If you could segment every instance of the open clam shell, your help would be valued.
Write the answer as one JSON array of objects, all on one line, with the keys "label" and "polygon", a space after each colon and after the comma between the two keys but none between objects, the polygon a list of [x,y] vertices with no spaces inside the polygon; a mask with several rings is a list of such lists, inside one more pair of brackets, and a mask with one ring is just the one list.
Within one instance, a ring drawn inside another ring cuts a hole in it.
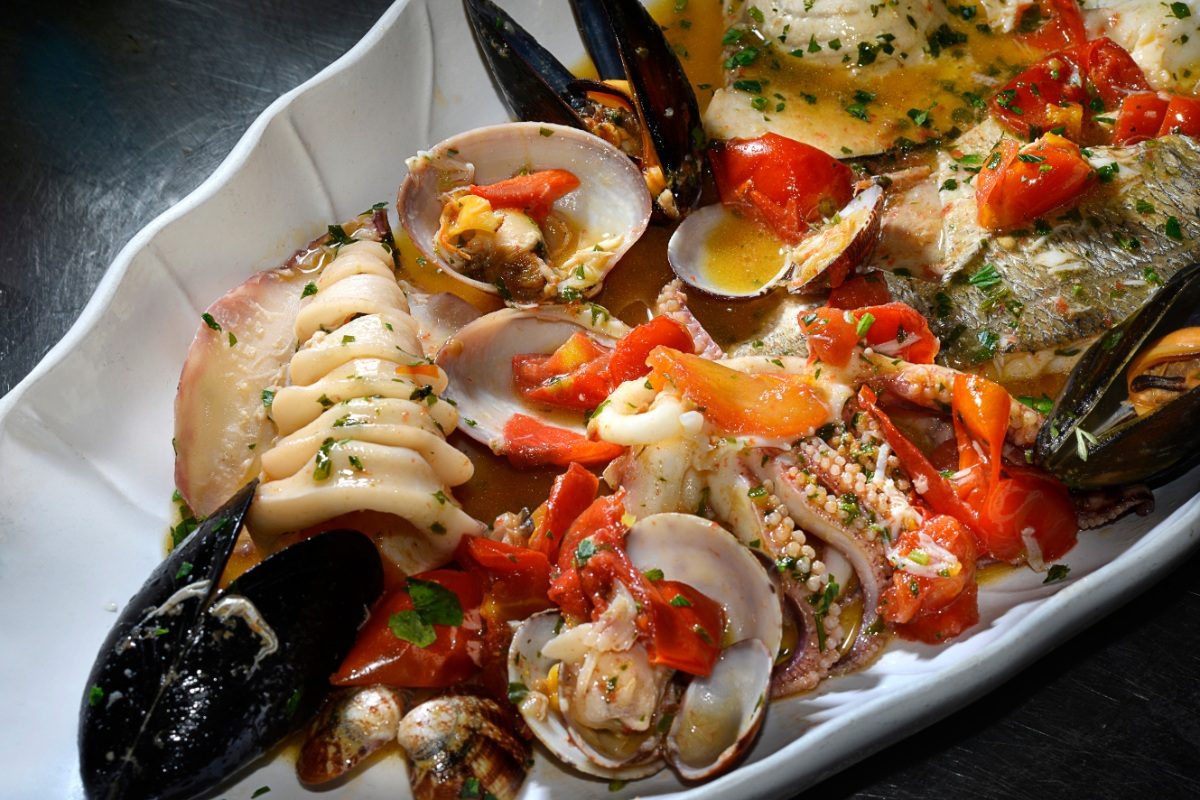
[{"label": "open clam shell", "polygon": [[502,452],[504,444],[504,427],[513,414],[520,413],[535,417],[543,423],[586,435],[586,426],[581,412],[536,405],[524,399],[515,388],[512,375],[513,356],[534,353],[550,354],[577,332],[586,333],[602,345],[611,346],[628,332],[628,327],[597,306],[578,310],[556,307],[522,310],[507,308],[481,317],[465,326],[445,342],[435,359],[450,379],[447,394],[457,404],[460,428],[469,436],[488,446],[495,452]]},{"label": "open clam shell", "polygon": [[[764,294],[785,278],[791,268],[784,254],[785,245],[747,219],[740,217],[721,203],[697,209],[677,227],[668,244],[668,261],[675,274],[688,285],[714,296],[737,298],[750,298]],[[729,241],[732,233],[747,227],[755,228],[754,234],[743,244],[751,252],[731,253],[719,252],[718,241]]]},{"label": "open clam shell", "polygon": [[626,747],[615,747],[603,733],[583,731],[571,718],[559,672],[565,666],[544,654],[563,626],[561,615],[548,611],[527,620],[518,628],[509,653],[509,681],[528,690],[519,702],[519,709],[537,737],[560,758],[583,772],[612,779],[630,779],[653,774],[666,758],[685,780],[702,779],[726,768],[745,751],[759,729],[768,696],[773,662],[781,642],[782,620],[780,600],[773,581],[753,554],[720,526],[691,514],[655,514],[636,523],[626,536],[627,553],[638,570],[661,570],[664,578],[687,583],[722,604],[726,614],[726,627],[722,634],[723,651],[710,676],[693,678],[680,698],[669,685],[658,705],[661,724],[653,725],[646,734],[632,735]]},{"label": "open clam shell", "polygon": [[788,291],[798,293],[837,287],[846,280],[855,267],[869,259],[879,238],[884,200],[884,189],[876,183],[859,193],[830,220],[810,232],[796,245],[790,246],[779,240],[770,232],[720,204],[707,206],[696,211],[679,225],[668,243],[668,259],[673,272],[689,285],[714,296],[733,298],[750,298],[764,294],[786,279]]},{"label": "open clam shell", "polygon": [[812,233],[789,251],[786,262],[793,272],[788,284],[788,290],[795,293],[838,287],[847,279],[857,265],[866,262],[873,252],[880,235],[884,195],[883,188],[876,183],[855,196],[827,225]]},{"label": "open clam shell", "polygon": [[[400,190],[398,201],[400,219],[416,246],[452,276],[480,290],[523,304],[590,295],[598,291],[607,272],[643,233],[650,219],[652,202],[640,171],[620,150],[593,135],[574,128],[546,123],[510,123],[476,129],[450,138],[408,160],[409,172]],[[554,202],[552,211],[566,221],[574,240],[561,253],[551,255],[539,289],[518,288],[481,272],[437,243],[447,192],[462,186],[491,184],[520,174],[552,169],[568,170],[578,178],[580,185]]]}]

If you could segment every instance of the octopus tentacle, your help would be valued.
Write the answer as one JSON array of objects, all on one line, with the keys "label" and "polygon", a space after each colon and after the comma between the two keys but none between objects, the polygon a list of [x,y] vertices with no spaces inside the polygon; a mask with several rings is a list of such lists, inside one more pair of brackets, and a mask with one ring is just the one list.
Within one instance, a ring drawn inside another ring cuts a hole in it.
[{"label": "octopus tentacle", "polygon": [[[872,384],[889,390],[906,400],[922,407],[944,410],[948,410],[952,404],[954,380],[959,373],[950,368],[934,364],[893,363],[894,360],[868,356],[873,365],[879,368],[879,376],[871,380]],[[1010,406],[1008,440],[1022,448],[1033,445],[1045,419],[1039,412],[1013,399]]]},{"label": "octopus tentacle", "polygon": [[820,597],[828,582],[825,566],[802,529],[797,527],[780,498],[754,476],[746,464],[748,457],[761,458],[762,451],[749,451],[750,455],[728,448],[717,459],[709,480],[709,500],[715,512],[743,542],[772,560],[780,574],[781,585],[797,623],[799,637],[790,654],[777,667],[772,679],[772,695],[776,697],[812,690],[829,673],[838,657],[837,648],[821,646],[823,642],[840,640],[842,634],[837,613],[818,616],[812,597]]},{"label": "octopus tentacle", "polygon": [[685,327],[693,339],[696,354],[709,359],[718,360],[724,358],[724,352],[689,309],[681,281],[678,278],[664,285],[655,302],[655,314],[669,317]]},{"label": "octopus tentacle", "polygon": [[[869,526],[856,495],[840,495],[825,485],[839,485],[846,466],[845,456],[839,453],[831,457],[826,455],[801,467],[792,454],[781,456],[755,470],[766,486],[768,481],[798,525],[844,555],[850,562],[858,579],[863,601],[863,617],[858,634],[848,653],[838,662],[839,671],[869,661],[885,643],[887,637],[881,635],[886,629],[878,613],[879,600],[890,578],[891,570],[878,529]],[[839,610],[833,602],[827,610],[827,615],[837,617]]]}]

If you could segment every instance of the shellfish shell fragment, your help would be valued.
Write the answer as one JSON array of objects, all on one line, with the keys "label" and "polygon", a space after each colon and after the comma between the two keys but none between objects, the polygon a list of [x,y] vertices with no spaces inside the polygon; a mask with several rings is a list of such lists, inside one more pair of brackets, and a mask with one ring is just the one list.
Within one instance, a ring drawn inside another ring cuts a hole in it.
[{"label": "shellfish shell fragment", "polygon": [[[714,296],[737,298],[750,298],[764,294],[786,277],[792,267],[784,255],[785,246],[781,241],[774,255],[763,254],[749,257],[752,262],[744,265],[740,272],[753,274],[740,275],[733,279],[723,256],[713,251],[715,240],[742,226],[758,226],[749,220],[741,217],[720,203],[698,209],[681,222],[668,242],[668,261],[674,273],[689,286]],[[773,235],[766,230],[756,231],[756,238],[774,239]]]},{"label": "shellfish shell fragment", "polygon": [[474,696],[456,695],[437,698],[417,706],[400,721],[397,740],[406,753],[411,766],[410,780],[415,800],[493,796],[499,800],[514,800],[525,778],[527,764],[531,755],[529,745],[512,732],[513,722],[495,701]]},{"label": "shellfish shell fragment", "polygon": [[437,355],[436,362],[446,373],[450,383],[447,394],[458,406],[460,430],[496,452],[502,452],[504,445],[504,427],[513,414],[520,413],[534,417],[545,424],[587,435],[582,413],[536,405],[524,399],[516,390],[512,375],[513,356],[534,353],[550,354],[577,332],[585,333],[605,346],[613,346],[629,329],[602,309],[598,315],[586,310],[575,312],[553,306],[534,310],[503,309],[484,316],[468,324],[447,340]]},{"label": "shellfish shell fragment", "polygon": [[856,195],[828,224],[808,235],[789,251],[786,261],[793,274],[786,287],[793,293],[809,292],[817,289],[838,287],[847,279],[857,265],[865,263],[870,257],[880,236],[884,194],[883,187],[875,184]]},{"label": "shellfish shell fragment", "polygon": [[469,263],[447,252],[437,244],[448,191],[471,185],[488,185],[523,174],[547,170],[567,170],[580,180],[579,186],[556,200],[550,209],[565,220],[575,238],[568,251],[555,257],[542,269],[542,290],[514,298],[523,305],[548,300],[591,295],[598,291],[605,276],[647,228],[653,204],[639,169],[620,150],[596,136],[574,128],[546,123],[508,123],[471,130],[448,139],[408,160],[409,170],[398,197],[399,216],[410,237],[423,254],[459,280],[485,292],[512,299],[516,292],[497,282],[466,274]]}]

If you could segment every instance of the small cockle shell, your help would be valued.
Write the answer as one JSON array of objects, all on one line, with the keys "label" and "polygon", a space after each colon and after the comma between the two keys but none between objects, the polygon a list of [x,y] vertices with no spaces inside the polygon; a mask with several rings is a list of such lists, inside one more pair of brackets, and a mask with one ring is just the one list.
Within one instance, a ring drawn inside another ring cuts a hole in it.
[{"label": "small cockle shell", "polygon": [[577,332],[585,333],[601,344],[610,347],[629,331],[627,327],[601,307],[587,304],[579,307],[546,307],[530,310],[505,309],[485,315],[465,326],[445,342],[435,359],[450,380],[447,394],[457,405],[462,432],[500,453],[504,445],[504,427],[513,414],[520,413],[534,417],[545,424],[585,434],[586,429],[581,412],[534,405],[519,395],[513,382],[512,361],[514,356],[532,353],[551,353]]},{"label": "small cockle shell", "polygon": [[397,737],[410,762],[410,783],[416,800],[492,796],[500,800],[511,800],[516,797],[525,778],[526,765],[531,755],[529,745],[512,732],[512,720],[494,700],[466,695],[454,695],[434,699],[417,706],[401,720]]},{"label": "small cockle shell", "polygon": [[411,239],[425,256],[459,280],[487,293],[504,295],[507,291],[493,283],[463,274],[461,265],[453,263],[436,244],[446,191],[462,186],[491,184],[522,173],[553,169],[566,169],[579,179],[580,185],[556,201],[551,208],[564,218],[578,238],[570,252],[549,266],[555,274],[547,280],[540,298],[515,298],[523,303],[591,295],[598,291],[605,276],[646,229],[651,215],[651,199],[640,171],[623,152],[598,137],[574,128],[546,123],[510,123],[476,129],[452,137],[408,160],[409,173],[401,188],[398,201],[400,219]]}]

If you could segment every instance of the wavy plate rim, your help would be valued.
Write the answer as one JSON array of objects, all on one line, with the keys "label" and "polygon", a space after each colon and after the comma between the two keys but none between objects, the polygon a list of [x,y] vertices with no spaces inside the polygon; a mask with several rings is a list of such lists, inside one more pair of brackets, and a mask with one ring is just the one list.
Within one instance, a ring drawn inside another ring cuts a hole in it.
[{"label": "wavy plate rim", "polygon": [[[887,693],[861,703],[835,717],[818,722],[784,747],[714,780],[657,796],[693,800],[724,789],[745,796],[784,796],[795,793],[962,708],[1053,649],[1123,602],[1128,602],[1177,565],[1200,542],[1200,495],[1194,494],[1172,509],[1168,516],[1143,533],[1120,557],[1035,602],[1036,607],[972,656],[914,679],[907,688],[924,689],[938,684],[941,690],[933,701],[899,700]],[[79,316],[64,335],[0,401],[0,427],[4,426],[22,398],[83,341],[103,318],[136,257],[150,246],[161,232],[219,193],[240,171],[261,144],[269,125],[305,93],[356,66],[388,33],[413,0],[397,0],[349,50],[307,80],[275,99],[257,116],[217,168],[183,198],[154,217],[120,249]],[[819,744],[820,758],[810,760],[802,757]],[[1180,480],[1193,482],[1200,470]],[[1137,569],[1127,568],[1136,559]]]}]

